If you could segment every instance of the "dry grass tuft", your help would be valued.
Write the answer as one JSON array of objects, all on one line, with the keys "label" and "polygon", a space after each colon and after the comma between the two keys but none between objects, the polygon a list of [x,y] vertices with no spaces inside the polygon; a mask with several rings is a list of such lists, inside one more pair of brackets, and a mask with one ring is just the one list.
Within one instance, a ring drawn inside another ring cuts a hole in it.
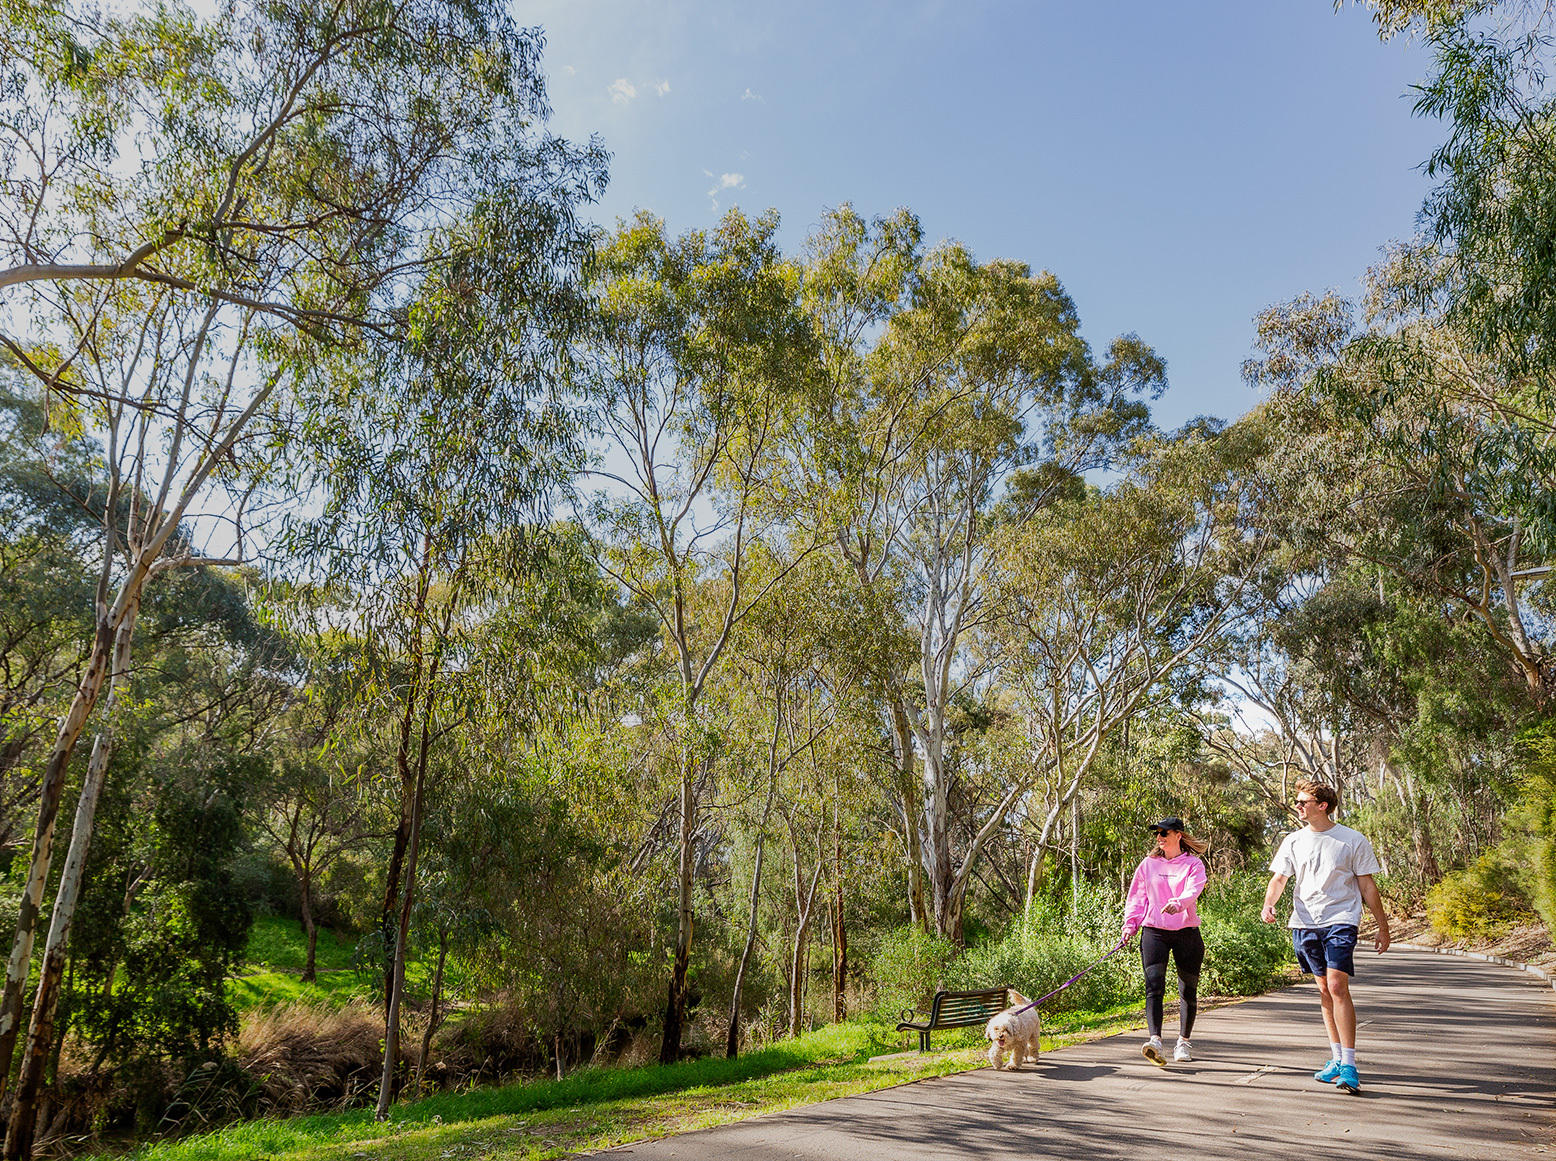
[{"label": "dry grass tuft", "polygon": [[[376,1008],[356,1003],[340,1009],[324,1001],[304,1000],[271,1008],[252,1010],[244,1015],[236,1045],[237,1062],[259,1084],[264,1109],[280,1113],[299,1113],[352,1106],[377,1085],[382,1064],[383,1019]],[[401,1058],[411,1059],[405,1045]]]}]

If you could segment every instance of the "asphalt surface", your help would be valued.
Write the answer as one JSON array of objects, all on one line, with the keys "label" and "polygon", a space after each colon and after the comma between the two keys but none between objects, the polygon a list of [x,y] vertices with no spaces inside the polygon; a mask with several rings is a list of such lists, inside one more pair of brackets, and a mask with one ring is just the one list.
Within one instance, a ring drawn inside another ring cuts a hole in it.
[{"label": "asphalt surface", "polygon": [[1310,1078],[1329,1052],[1312,983],[1201,1014],[1194,1038],[1197,1061],[1160,1069],[1141,1059],[1142,1034],[1132,1033],[1046,1053],[1038,1065],[1000,1073],[984,1068],[612,1150],[607,1156],[632,1154],[634,1161],[825,1159],[1042,1159],[1180,1158],[1186,1161],[1280,1157],[1331,1159],[1459,1158],[1492,1159],[1556,1156],[1556,992],[1527,973],[1477,961],[1397,949],[1381,957],[1360,950],[1353,991],[1359,1012],[1358,1057],[1363,1093],[1350,1096]]}]

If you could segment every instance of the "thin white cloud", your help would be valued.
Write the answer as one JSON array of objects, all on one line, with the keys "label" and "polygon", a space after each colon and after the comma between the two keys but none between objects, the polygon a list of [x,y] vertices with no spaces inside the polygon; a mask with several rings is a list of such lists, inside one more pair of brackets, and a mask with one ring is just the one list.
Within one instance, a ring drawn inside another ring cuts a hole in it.
[{"label": "thin white cloud", "polygon": [[610,94],[613,103],[626,104],[637,97],[637,91],[627,78],[619,78],[610,85],[607,90]]},{"label": "thin white cloud", "polygon": [[760,102],[766,100],[763,96],[754,92],[751,88],[747,87],[741,97],[741,100],[752,100]]},{"label": "thin white cloud", "polygon": [[[708,192],[711,204],[711,209],[717,210],[719,206],[718,195],[724,190],[744,188],[746,179],[742,173],[724,173],[717,178],[714,186]],[[713,177],[711,173],[705,170],[709,177]]]},{"label": "thin white cloud", "polygon": [[654,84],[653,88],[657,96],[663,97],[670,93],[671,89],[670,82],[666,79]]}]

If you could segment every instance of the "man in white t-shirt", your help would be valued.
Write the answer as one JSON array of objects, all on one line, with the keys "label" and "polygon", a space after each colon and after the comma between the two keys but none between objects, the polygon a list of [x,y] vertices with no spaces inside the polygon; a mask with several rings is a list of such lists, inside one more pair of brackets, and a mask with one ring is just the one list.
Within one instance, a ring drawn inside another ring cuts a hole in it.
[{"label": "man in white t-shirt", "polygon": [[1372,913],[1376,923],[1375,949],[1381,955],[1390,945],[1388,920],[1373,877],[1381,868],[1370,843],[1363,835],[1332,820],[1339,799],[1335,789],[1313,780],[1298,781],[1295,807],[1306,826],[1285,836],[1270,866],[1272,873],[1261,915],[1266,923],[1276,922],[1276,906],[1288,881],[1295,877],[1292,914],[1288,922],[1300,968],[1315,977],[1331,1048],[1331,1060],[1313,1078],[1351,1093],[1360,1092],[1355,1053],[1356,1015],[1348,980],[1354,972],[1353,958],[1363,905]]}]

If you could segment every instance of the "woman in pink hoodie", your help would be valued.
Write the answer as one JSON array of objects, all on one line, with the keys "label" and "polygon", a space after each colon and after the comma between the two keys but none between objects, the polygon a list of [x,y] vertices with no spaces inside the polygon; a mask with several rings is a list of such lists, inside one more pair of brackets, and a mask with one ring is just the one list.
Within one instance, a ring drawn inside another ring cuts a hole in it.
[{"label": "woman in pink hoodie", "polygon": [[1207,882],[1206,866],[1200,857],[1209,845],[1185,833],[1182,819],[1170,816],[1151,826],[1157,845],[1135,870],[1127,901],[1121,939],[1124,943],[1140,930],[1149,1038],[1141,1053],[1158,1067],[1167,1065],[1161,1035],[1169,953],[1173,960],[1179,977],[1180,1033],[1173,1055],[1174,1061],[1187,1062],[1193,1059],[1190,1039],[1197,1010],[1197,986],[1205,952],[1195,903]]}]

